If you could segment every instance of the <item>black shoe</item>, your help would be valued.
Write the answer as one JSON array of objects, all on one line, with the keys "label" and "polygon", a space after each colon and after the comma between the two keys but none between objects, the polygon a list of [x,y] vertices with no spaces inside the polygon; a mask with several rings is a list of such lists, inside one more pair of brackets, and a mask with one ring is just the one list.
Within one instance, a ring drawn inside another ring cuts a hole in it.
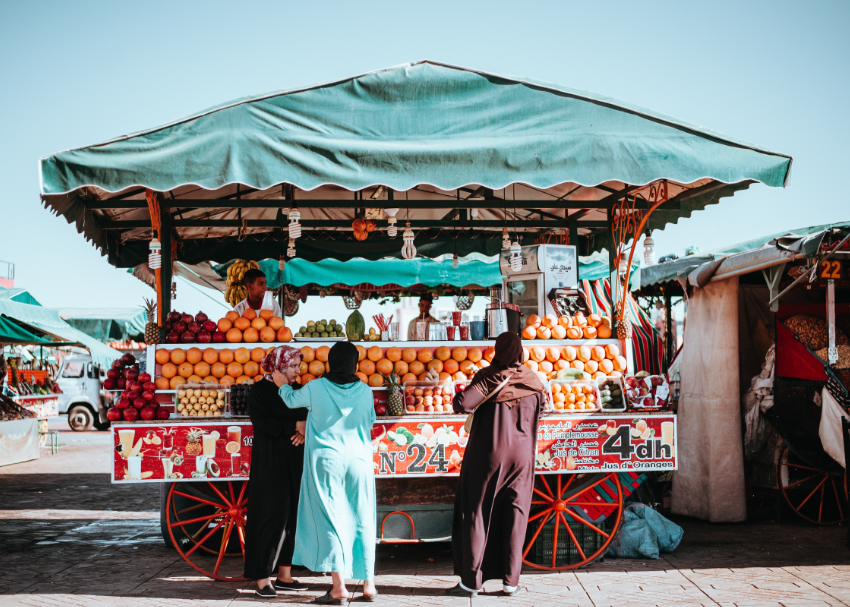
[{"label": "black shoe", "polygon": [[276,598],[277,594],[275,590],[271,585],[268,585],[263,588],[255,590],[257,596],[268,599]]},{"label": "black shoe", "polygon": [[375,594],[362,594],[362,600],[366,602],[376,602],[379,595],[379,593],[375,591]]},{"label": "black shoe", "polygon": [[329,589],[325,594],[313,600],[312,603],[321,604],[342,605],[346,605],[350,599],[351,595],[345,598],[334,598],[331,594]]},{"label": "black shoe", "polygon": [[468,597],[470,598],[478,596],[478,591],[472,590],[466,590],[459,584],[449,589],[445,590],[445,595],[455,596]]},{"label": "black shoe", "polygon": [[503,588],[502,593],[505,596],[516,596],[522,592],[523,592],[522,587],[518,584],[512,592],[506,592]]},{"label": "black shoe", "polygon": [[284,582],[277,579],[274,583],[274,588],[279,591],[290,592],[295,592],[304,591],[310,588],[294,579],[292,582]]}]

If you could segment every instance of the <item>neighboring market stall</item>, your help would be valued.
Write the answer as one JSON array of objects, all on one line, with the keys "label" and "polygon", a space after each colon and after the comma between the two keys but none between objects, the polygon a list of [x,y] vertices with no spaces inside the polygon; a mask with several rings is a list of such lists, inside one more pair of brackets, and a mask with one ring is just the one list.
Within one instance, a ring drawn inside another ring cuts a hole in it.
[{"label": "neighboring market stall", "polygon": [[[238,278],[252,259],[276,259],[284,273],[297,259],[327,264],[363,259],[373,263],[367,285],[398,284],[399,276],[375,273],[386,257],[499,256],[501,287],[493,292],[486,336],[511,328],[524,335],[529,358],[550,387],[552,409],[539,428],[534,508],[523,558],[532,567],[555,570],[586,565],[602,555],[617,533],[625,499],[646,471],[676,469],[675,416],[664,411],[663,377],[636,377],[631,337],[645,328],[623,286],[632,283],[633,244],[646,229],[660,229],[757,182],[781,188],[788,180],[791,159],[613,99],[541,83],[422,61],[323,85],[239,100],[165,126],[41,159],[43,204],[72,223],[118,268],[150,262],[165,343],[149,347],[144,378],[128,357],[115,366],[115,381],[142,383],[141,411],[168,418],[168,408],[144,403],[174,401],[179,418],[115,423],[115,482],[171,482],[164,513],[174,546],[195,569],[218,580],[238,577],[241,567],[223,562],[224,555],[241,553],[246,509],[244,477],[250,472],[251,423],[214,414],[241,410],[241,396],[261,353],[293,334],[282,319],[175,315],[170,308],[173,271],[209,261],[229,263],[228,298],[241,288]],[[451,341],[447,336],[403,348],[386,342],[362,343],[361,373],[377,393],[385,390],[378,368],[407,370],[402,416],[380,417],[373,432],[379,503],[396,508],[383,517],[381,539],[399,541],[446,539],[414,524],[421,509],[448,511],[463,455],[463,419],[437,408],[436,398],[447,399],[491,353],[492,340]],[[322,357],[341,331],[353,342],[368,335],[356,317],[344,323],[316,323],[329,337],[306,338],[303,382],[324,372]],[[610,254],[600,285],[579,285],[578,257],[605,249]],[[311,298],[309,289],[298,288],[285,297]],[[619,413],[602,408],[615,397]],[[360,288],[345,304],[356,309]],[[635,416],[627,406],[654,409]],[[191,344],[210,333],[203,348]]]},{"label": "neighboring market stall", "polygon": [[[798,515],[815,523],[835,523],[845,520],[848,512],[844,475],[840,417],[847,414],[850,367],[850,353],[850,276],[846,273],[850,250],[845,239],[850,232],[850,222],[802,229],[757,239],[705,255],[642,269],[641,283],[644,290],[664,286],[668,293],[687,290],[688,311],[682,361],[683,376],[679,408],[684,460],[673,482],[672,511],[715,521],[737,521],[746,518],[745,475],[756,488],[776,489]],[[724,452],[724,466],[712,466],[707,474],[707,453]],[[733,413],[744,411],[744,432]],[[703,346],[706,342],[714,345],[708,352]]]},{"label": "neighboring market stall", "polygon": [[58,310],[61,318],[73,327],[94,338],[103,342],[135,340],[142,341],[146,322],[146,313],[140,308],[62,308]]}]

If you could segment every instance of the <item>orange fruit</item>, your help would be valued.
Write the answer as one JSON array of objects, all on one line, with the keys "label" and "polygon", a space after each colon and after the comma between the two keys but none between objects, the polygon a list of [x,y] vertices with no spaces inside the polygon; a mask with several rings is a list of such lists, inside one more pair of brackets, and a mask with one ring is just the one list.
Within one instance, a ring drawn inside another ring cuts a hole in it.
[{"label": "orange fruit", "polygon": [[292,341],[293,337],[291,329],[287,327],[281,327],[277,332],[276,336],[278,341],[284,343]]},{"label": "orange fruit", "polygon": [[238,362],[233,362],[227,365],[227,374],[235,379],[243,375],[243,366]]},{"label": "orange fruit", "polygon": [[570,366],[570,361],[564,360],[566,359],[562,359],[557,361],[554,363],[554,370],[558,370],[571,367]]},{"label": "orange fruit", "polygon": [[561,402],[561,403],[565,402],[566,398],[565,394],[561,393],[555,393],[557,394],[553,394],[553,400],[556,402]]},{"label": "orange fruit", "polygon": [[583,336],[587,339],[593,339],[597,337],[597,329],[587,324],[583,329]]},{"label": "orange fruit", "polygon": [[219,384],[220,384],[226,387],[230,387],[235,382],[234,378],[228,375],[225,375],[219,379]]},{"label": "orange fruit", "polygon": [[241,331],[245,331],[247,329],[251,327],[251,322],[249,319],[242,317],[236,319],[233,324],[233,327]]},{"label": "orange fruit", "polygon": [[624,372],[627,370],[627,362],[624,356],[616,356],[613,361],[615,371]]},{"label": "orange fruit", "polygon": [[488,347],[484,352],[484,359],[488,361],[488,362],[492,362],[493,359],[495,355],[495,348],[493,347]]},{"label": "orange fruit", "polygon": [[176,376],[170,379],[169,384],[170,389],[176,389],[180,385],[187,383],[185,378],[180,376]]},{"label": "orange fruit", "polygon": [[599,369],[599,365],[598,361],[594,360],[590,360],[585,362],[585,371],[586,371],[592,374],[597,372]]},{"label": "orange fruit", "polygon": [[155,355],[155,359],[158,364],[164,364],[170,362],[170,354],[168,350],[162,349],[157,349]]},{"label": "orange fruit", "polygon": [[422,363],[428,363],[432,358],[432,351],[428,348],[421,348],[417,353],[417,360]]},{"label": "orange fruit", "polygon": [[234,361],[235,357],[233,350],[228,349],[224,349],[219,351],[219,361],[226,365]]},{"label": "orange fruit", "polygon": [[383,356],[382,349],[378,346],[371,346],[367,351],[367,357],[370,361],[375,362],[379,361]]},{"label": "orange fruit", "polygon": [[593,346],[591,349],[591,357],[593,360],[598,362],[606,358],[606,352],[604,348],[600,346]]},{"label": "orange fruit", "polygon": [[553,371],[553,365],[551,361],[545,360],[539,363],[539,370],[543,372],[548,374]]},{"label": "orange fruit", "polygon": [[239,314],[232,310],[226,313],[225,316],[226,319],[232,322],[239,318]]},{"label": "orange fruit", "polygon": [[606,357],[613,360],[615,357],[620,355],[620,352],[618,346],[614,344],[610,344],[605,347]]},{"label": "orange fruit", "polygon": [[384,378],[376,373],[369,376],[368,381],[368,385],[372,387],[379,387],[383,386],[384,382]]},{"label": "orange fruit", "polygon": [[220,378],[227,374],[227,366],[221,362],[216,362],[211,365],[210,372],[212,376],[216,378]]},{"label": "orange fruit", "polygon": [[468,356],[468,353],[466,348],[462,346],[459,346],[452,349],[451,358],[458,362],[466,360]]},{"label": "orange fruit", "polygon": [[[252,349],[250,353],[250,359],[255,362],[260,363],[263,359],[265,357],[266,353],[265,349],[261,347],[257,347]],[[245,373],[252,376],[256,374]]]},{"label": "orange fruit", "polygon": [[557,325],[551,329],[553,339],[565,339],[567,330],[566,328],[560,325]]},{"label": "orange fruit", "polygon": [[558,322],[559,326],[566,328],[570,327],[572,323],[572,319],[568,316],[562,316],[558,318]]},{"label": "orange fruit", "polygon": [[323,362],[327,362],[330,348],[327,346],[322,346],[316,349],[315,354],[316,360]]},{"label": "orange fruit", "polygon": [[604,359],[599,362],[599,370],[606,375],[610,374],[614,369],[614,363],[610,360]]},{"label": "orange fruit", "polygon": [[368,383],[368,376],[363,373],[359,371],[356,371],[355,374],[363,383]]},{"label": "orange fruit", "polygon": [[464,381],[468,379],[467,375],[460,371],[458,371],[453,375],[453,379],[457,381]]},{"label": "orange fruit", "polygon": [[406,373],[402,378],[402,384],[410,382],[417,381],[417,378],[415,374],[411,373]]},{"label": "orange fruit", "polygon": [[442,372],[444,367],[444,362],[438,359],[432,359],[427,365],[427,369],[434,369],[438,373]]},{"label": "orange fruit", "polygon": [[232,343],[237,343],[241,342],[243,337],[242,333],[243,332],[236,328],[232,328],[226,332],[225,338],[227,342]]},{"label": "orange fruit", "polygon": [[315,352],[312,347],[306,346],[301,348],[302,357],[302,361],[308,363],[312,362],[315,358]]},{"label": "orange fruit", "polygon": [[203,361],[201,361],[194,365],[194,374],[195,374],[201,377],[206,377],[210,375],[210,365]]},{"label": "orange fruit", "polygon": [[223,318],[218,321],[217,326],[218,330],[225,333],[232,328],[233,325],[231,321],[226,318]]},{"label": "orange fruit", "polygon": [[308,364],[308,373],[318,378],[325,374],[325,364],[319,360],[315,360]]},{"label": "orange fruit", "polygon": [[444,362],[452,357],[452,352],[451,348],[445,346],[441,346],[436,349],[434,354],[437,359]]},{"label": "orange fruit", "polygon": [[567,339],[574,340],[581,339],[583,334],[580,327],[573,326],[567,329],[566,334]]},{"label": "orange fruit", "polygon": [[356,345],[356,348],[358,352],[358,361],[363,361],[366,357],[366,348],[360,345]]},{"label": "orange fruit", "polygon": [[171,351],[170,360],[173,364],[177,365],[181,364],[186,361],[186,351],[180,348],[176,348]]},{"label": "orange fruit", "polygon": [[531,314],[526,321],[526,326],[532,326],[536,329],[542,322],[539,316],[535,314]]},{"label": "orange fruit", "polygon": [[585,363],[580,360],[575,360],[570,363],[572,368],[579,369],[577,370],[584,371],[584,364]]},{"label": "orange fruit", "polygon": [[394,370],[399,377],[400,377],[408,373],[409,371],[408,363],[401,360],[394,363]]},{"label": "orange fruit", "polygon": [[447,359],[443,364],[443,370],[448,373],[452,374],[456,373],[459,369],[459,363],[453,359]]},{"label": "orange fruit", "polygon": [[583,327],[587,324],[587,320],[582,312],[578,312],[573,318],[573,325],[576,326]]},{"label": "orange fruit", "polygon": [[375,363],[372,361],[367,359],[359,362],[359,370],[369,376],[375,373]]},{"label": "orange fruit", "polygon": [[234,355],[234,359],[237,363],[242,364],[246,363],[251,359],[250,352],[247,348],[242,347],[235,350]]},{"label": "orange fruit", "polygon": [[537,338],[537,332],[534,326],[528,324],[522,331],[522,339],[532,340]]},{"label": "orange fruit", "polygon": [[604,324],[601,324],[597,329],[597,336],[601,339],[608,339],[612,337],[612,329]]},{"label": "orange fruit", "polygon": [[267,321],[274,317],[274,314],[272,310],[264,309],[259,312],[258,316],[262,319],[266,321]]},{"label": "orange fruit", "polygon": [[587,362],[591,357],[591,351],[590,347],[586,346],[579,346],[577,353],[577,358],[583,362]]},{"label": "orange fruit", "polygon": [[536,362],[540,362],[545,359],[545,349],[539,345],[534,347],[530,348],[530,358]]},{"label": "orange fruit", "polygon": [[537,337],[540,339],[551,339],[551,332],[550,328],[543,326],[537,327]]},{"label": "orange fruit", "polygon": [[169,378],[163,377],[157,377],[155,381],[156,389],[159,390],[169,390]]},{"label": "orange fruit", "polygon": [[472,375],[474,372],[472,368],[474,364],[473,361],[466,360],[459,362],[459,370],[467,375]]},{"label": "orange fruit", "polygon": [[394,367],[393,362],[386,358],[382,358],[375,365],[377,373],[385,375],[388,375],[393,372]]},{"label": "orange fruit", "polygon": [[467,359],[473,362],[473,363],[477,363],[483,358],[483,354],[480,348],[474,347],[469,349],[467,355]]},{"label": "orange fruit", "polygon": [[235,379],[237,384],[243,384],[253,380],[252,379],[252,378],[246,375],[243,375]]},{"label": "orange fruit", "polygon": [[592,327],[597,328],[602,324],[602,319],[600,315],[596,314],[592,314],[587,317],[587,324]]},{"label": "orange fruit", "polygon": [[218,361],[218,351],[214,348],[206,348],[202,353],[202,360],[208,364],[211,365]]},{"label": "orange fruit", "polygon": [[409,366],[409,372],[414,374],[418,376],[424,372],[426,366],[422,362],[417,360],[410,363]]},{"label": "orange fruit", "polygon": [[402,353],[402,360],[408,363],[411,363],[417,360],[417,351],[413,348],[405,348]]},{"label": "orange fruit", "polygon": [[162,376],[168,379],[174,378],[177,374],[177,366],[173,363],[169,363],[163,364],[161,370]]},{"label": "orange fruit", "polygon": [[386,358],[390,361],[395,363],[396,362],[401,361],[402,356],[402,352],[400,348],[396,347],[389,347],[386,352]]},{"label": "orange fruit", "polygon": [[285,326],[285,321],[281,318],[273,316],[267,320],[268,326],[276,332]]},{"label": "orange fruit", "polygon": [[442,381],[450,381],[452,376],[449,374],[445,372],[441,372],[439,375],[439,380]]},{"label": "orange fruit", "polygon": [[529,352],[529,348],[525,347],[523,347],[523,362],[527,361],[530,357]]},{"label": "orange fruit", "polygon": [[194,367],[191,363],[185,362],[180,364],[177,368],[178,375],[182,377],[187,378],[194,374]]},{"label": "orange fruit", "polygon": [[311,374],[308,373],[301,376],[301,382],[302,386],[316,379],[316,377]]},{"label": "orange fruit", "polygon": [[260,341],[264,343],[270,343],[274,342],[276,338],[276,334],[275,330],[269,327],[264,327],[266,328],[261,329],[259,333]]},{"label": "orange fruit", "polygon": [[259,331],[252,327],[250,327],[243,332],[243,341],[249,343],[256,343],[259,339]]},{"label": "orange fruit", "polygon": [[303,375],[303,374],[307,373],[308,369],[308,363],[307,363],[302,360],[299,365],[299,375]]},{"label": "orange fruit", "polygon": [[264,328],[266,328],[267,324],[266,320],[260,317],[257,317],[251,321],[251,327],[255,329],[259,332]]},{"label": "orange fruit", "polygon": [[256,312],[249,306],[244,310],[242,314],[242,318],[244,318],[250,321],[256,318],[257,316]]},{"label": "orange fruit", "polygon": [[544,326],[551,329],[558,324],[558,317],[553,314],[547,314],[542,318],[541,323]]},{"label": "orange fruit", "polygon": [[560,359],[560,347],[547,347],[545,353],[546,359],[551,362],[554,362]]}]

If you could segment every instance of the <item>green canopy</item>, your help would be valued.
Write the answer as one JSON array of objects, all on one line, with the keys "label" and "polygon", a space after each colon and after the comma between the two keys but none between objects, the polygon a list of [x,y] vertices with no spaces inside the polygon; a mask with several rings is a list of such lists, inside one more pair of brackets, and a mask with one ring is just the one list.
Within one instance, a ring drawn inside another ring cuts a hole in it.
[{"label": "green canopy", "polygon": [[0,342],[5,343],[51,345],[55,346],[53,340],[47,339],[39,336],[23,328],[7,318],[0,316]]},{"label": "green canopy", "polygon": [[145,311],[138,308],[116,308],[94,309],[64,308],[58,310],[60,317],[73,327],[94,338],[104,342],[121,341],[134,338],[144,334],[147,319]]},{"label": "green canopy", "polygon": [[8,289],[0,286],[0,299],[9,300],[30,305],[41,306],[41,305],[32,295],[28,290],[20,288],[14,288]]},{"label": "green canopy", "polygon": [[[288,222],[280,210],[298,202],[306,235],[298,241],[298,257],[309,260],[398,257],[401,242],[375,233],[362,242],[351,239],[355,209],[370,207],[409,209],[421,254],[432,258],[451,252],[498,254],[502,227],[511,229],[523,244],[531,244],[543,231],[572,228],[582,255],[607,246],[607,211],[626,195],[651,196],[647,184],[667,180],[670,202],[650,216],[647,229],[660,229],[758,181],[774,188],[788,184],[792,158],[610,97],[522,78],[503,76],[422,60],[334,82],[239,99],[153,129],[44,157],[39,164],[43,204],[70,221],[118,267],[135,267],[147,257],[151,222],[143,188],[163,193],[161,200],[178,239],[177,260],[192,264],[207,260],[278,258]],[[471,202],[482,210],[476,220],[441,209],[470,208]],[[461,236],[445,229],[467,229]]]}]

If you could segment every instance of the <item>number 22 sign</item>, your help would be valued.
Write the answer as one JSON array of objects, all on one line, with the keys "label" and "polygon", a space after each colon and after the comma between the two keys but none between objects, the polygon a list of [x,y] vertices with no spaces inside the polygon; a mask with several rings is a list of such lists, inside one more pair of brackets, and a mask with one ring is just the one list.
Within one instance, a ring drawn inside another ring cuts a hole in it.
[{"label": "number 22 sign", "polygon": [[826,260],[821,262],[819,275],[821,279],[828,280],[840,280],[844,278],[844,270],[842,262],[837,260]]}]

